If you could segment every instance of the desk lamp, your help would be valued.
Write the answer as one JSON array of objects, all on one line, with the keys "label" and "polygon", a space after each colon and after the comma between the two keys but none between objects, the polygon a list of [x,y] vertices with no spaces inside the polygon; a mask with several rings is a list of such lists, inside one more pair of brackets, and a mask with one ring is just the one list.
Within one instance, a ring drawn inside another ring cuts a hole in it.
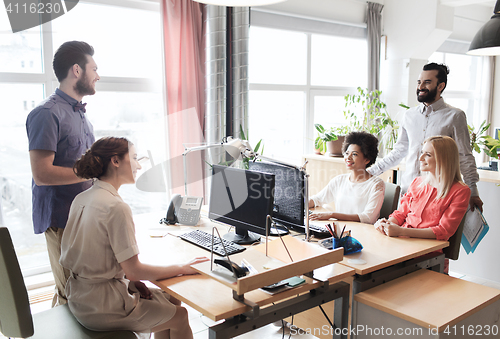
[{"label": "desk lamp", "polygon": [[221,147],[235,159],[239,159],[242,155],[241,151],[248,145],[249,146],[247,141],[245,146],[242,140],[238,139],[234,139],[230,136],[223,138],[221,142],[216,144],[204,145],[193,147],[188,147],[184,146],[185,150],[182,154],[183,158],[184,181],[185,195],[187,195],[187,181],[186,162],[186,158],[187,154],[193,151],[204,150],[212,148]]},{"label": "desk lamp", "polygon": [[166,192],[167,190],[166,179],[165,174],[169,172],[165,161],[158,164],[154,163],[152,154],[150,150],[148,150],[148,157],[141,157],[138,162],[143,162],[140,160],[149,160],[151,164],[151,168],[146,171],[139,176],[136,181],[136,187],[140,190],[146,192]]}]

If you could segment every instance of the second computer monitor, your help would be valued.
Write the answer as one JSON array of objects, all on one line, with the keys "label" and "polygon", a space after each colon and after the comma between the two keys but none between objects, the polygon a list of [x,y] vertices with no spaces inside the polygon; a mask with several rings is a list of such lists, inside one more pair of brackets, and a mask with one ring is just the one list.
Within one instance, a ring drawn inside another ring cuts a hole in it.
[{"label": "second computer monitor", "polygon": [[274,197],[273,218],[276,222],[281,223],[288,227],[304,227],[304,209],[305,205],[304,200],[305,189],[304,172],[296,168],[270,163],[259,161],[249,163],[249,169],[254,171],[275,174],[275,190]]},{"label": "second computer monitor", "polygon": [[267,227],[271,226],[267,216],[272,216],[273,208],[275,180],[275,176],[272,174],[217,165],[213,165],[212,170],[212,177],[209,208],[209,218],[218,221],[231,225],[235,227],[235,233],[228,233],[223,237],[239,244],[246,244],[254,242],[260,239],[259,235],[264,235],[268,234]]}]

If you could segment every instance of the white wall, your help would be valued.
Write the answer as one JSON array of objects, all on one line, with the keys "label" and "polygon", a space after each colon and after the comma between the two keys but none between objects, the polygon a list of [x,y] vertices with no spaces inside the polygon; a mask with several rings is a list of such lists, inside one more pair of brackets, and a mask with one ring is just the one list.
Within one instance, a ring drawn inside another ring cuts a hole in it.
[{"label": "white wall", "polygon": [[483,214],[489,225],[490,229],[478,246],[474,253],[467,254],[462,246],[458,261],[450,261],[450,271],[466,275],[473,276],[500,283],[500,271],[496,262],[500,256],[500,247],[498,244],[500,237],[500,224],[498,220],[498,216],[496,209],[500,200],[500,188],[495,183],[487,182],[479,182],[478,187],[481,197],[484,202],[484,212]]},{"label": "white wall", "polygon": [[[496,127],[500,127],[500,85],[496,86],[494,86],[493,93],[493,105],[492,112],[493,118],[492,116],[491,126]],[[495,65],[495,84],[500,84],[500,59],[499,57],[495,57],[496,60]]]}]

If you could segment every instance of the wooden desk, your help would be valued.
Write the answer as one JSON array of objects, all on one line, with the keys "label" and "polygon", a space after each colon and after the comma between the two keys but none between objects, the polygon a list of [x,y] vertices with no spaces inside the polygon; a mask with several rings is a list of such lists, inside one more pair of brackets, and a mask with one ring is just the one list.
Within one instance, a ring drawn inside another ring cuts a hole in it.
[{"label": "wooden desk", "polygon": [[[305,277],[306,283],[296,288],[274,295],[270,295],[258,289],[250,291],[244,295],[245,303],[233,299],[233,288],[204,274],[193,276],[183,276],[152,282],[178,299],[184,302],[214,321],[226,319],[224,323],[212,326],[209,330],[210,338],[229,338],[260,327],[293,314],[300,312],[332,300],[338,300],[339,307],[334,317],[338,327],[347,327],[348,308],[350,296],[350,285],[340,281],[353,276],[354,270],[343,265],[337,264],[326,273],[323,269],[321,277],[324,281],[320,281],[318,277],[311,278]],[[193,227],[179,226],[164,226],[158,225],[158,220],[164,215],[160,214],[148,214],[133,217],[136,224],[138,242],[141,250],[140,261],[155,264],[170,264],[188,261],[196,256],[211,256],[209,252],[179,239],[174,235],[189,231]],[[214,224],[203,218],[196,227],[210,233]],[[150,238],[149,234],[158,232],[168,234],[160,238]],[[221,233],[227,232],[227,226],[216,224]],[[300,261],[301,257],[300,253],[293,253],[294,261]],[[240,317],[233,317],[242,314],[248,315],[243,321]],[[258,250],[263,251],[263,245],[260,245]],[[316,293],[306,293],[314,289]]]},{"label": "wooden desk", "polygon": [[[342,228],[346,226],[345,231],[351,230],[351,236],[358,240],[364,248],[357,253],[346,255],[340,263],[341,264],[355,269],[357,276],[362,276],[385,269],[403,262],[421,257],[449,246],[449,242],[441,240],[397,237],[389,237],[382,234],[375,229],[373,225],[357,222],[339,221],[335,221]],[[366,263],[358,264],[354,263],[353,259],[360,259],[366,261]],[[324,207],[318,207],[312,210],[319,212],[326,211]],[[330,221],[318,221],[326,224]]]},{"label": "wooden desk", "polygon": [[[346,230],[351,230],[351,235],[361,243],[363,247],[363,251],[353,254],[345,255],[341,263],[342,264],[355,269],[358,275],[364,275],[402,262],[411,259],[445,248],[449,245],[448,241],[444,241],[432,239],[406,238],[400,237],[389,237],[382,234],[375,229],[373,225],[354,222],[345,222],[339,221],[339,225],[346,225]],[[358,264],[352,263],[352,259],[361,259],[366,261],[366,264]]]},{"label": "wooden desk", "polygon": [[[444,254],[430,254],[447,246],[449,242],[429,239],[388,237],[378,232],[373,225],[354,222],[348,222],[338,221],[339,225],[346,226],[346,230],[351,230],[351,235],[361,243],[363,247],[361,252],[344,256],[340,264],[355,269],[356,274],[352,283],[353,289],[353,295],[392,280],[421,268],[432,268],[437,271],[443,271]],[[294,322],[300,327],[309,326],[309,328],[319,329],[328,324],[321,313],[316,310],[310,310],[294,318]],[[328,303],[322,307],[328,315],[334,311],[334,303]],[[364,259],[366,264],[355,264],[349,261],[353,259]],[[328,338],[328,335],[314,334],[320,338]]]},{"label": "wooden desk", "polygon": [[[420,270],[410,274],[356,295],[354,305],[356,316],[354,327],[359,329],[376,328],[380,329],[383,325],[386,333],[397,333],[398,329],[405,329],[405,333],[421,338],[450,338],[475,336],[498,337],[498,318],[500,314],[500,290],[459,279],[427,270]],[[372,337],[367,332],[359,331],[356,338],[367,338]],[[496,332],[487,334],[484,329],[493,328]]]}]

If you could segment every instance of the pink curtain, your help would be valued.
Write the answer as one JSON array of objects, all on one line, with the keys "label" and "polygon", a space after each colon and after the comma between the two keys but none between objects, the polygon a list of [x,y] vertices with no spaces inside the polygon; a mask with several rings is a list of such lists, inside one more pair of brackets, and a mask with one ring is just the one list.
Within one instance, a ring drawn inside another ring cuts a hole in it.
[{"label": "pink curtain", "polygon": [[[167,99],[167,121],[168,125],[167,138],[167,146],[169,150],[169,161],[171,177],[171,193],[179,193],[184,195],[184,174],[182,154],[184,150],[183,144],[189,147],[198,146],[204,142],[203,136],[205,99],[204,70],[204,36],[202,15],[203,11],[203,5],[191,0],[162,0],[163,31],[165,54],[165,68]],[[202,151],[192,151],[187,157],[188,194],[204,197],[203,180],[203,168]]]}]

